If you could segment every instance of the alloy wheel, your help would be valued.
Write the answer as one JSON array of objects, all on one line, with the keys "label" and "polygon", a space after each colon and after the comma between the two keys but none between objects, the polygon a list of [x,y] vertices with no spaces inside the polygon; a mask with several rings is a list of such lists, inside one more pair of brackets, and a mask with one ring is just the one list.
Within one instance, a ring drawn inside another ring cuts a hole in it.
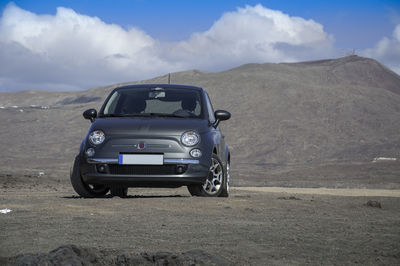
[{"label": "alloy wheel", "polygon": [[222,166],[219,162],[219,161],[214,158],[212,158],[212,162],[210,168],[209,174],[203,186],[204,191],[211,195],[217,194],[219,191],[222,185],[223,179],[223,170]]}]

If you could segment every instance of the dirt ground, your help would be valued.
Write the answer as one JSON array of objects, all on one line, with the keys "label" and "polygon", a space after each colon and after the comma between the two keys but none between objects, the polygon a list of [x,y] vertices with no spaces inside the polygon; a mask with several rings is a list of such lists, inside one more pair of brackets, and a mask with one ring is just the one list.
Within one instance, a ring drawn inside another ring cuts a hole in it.
[{"label": "dirt ground", "polygon": [[[382,190],[378,193],[370,193],[366,189],[361,197],[350,189],[337,193],[325,193],[323,189],[306,189],[233,187],[229,198],[205,198],[191,197],[185,188],[173,189],[130,189],[126,199],[116,198],[84,199],[77,197],[68,183],[48,186],[40,185],[28,187],[13,185],[0,188],[0,209],[8,208],[12,211],[0,216],[0,264],[37,263],[38,257],[25,255],[29,253],[47,253],[40,255],[43,263],[45,257],[52,263],[63,263],[62,258],[71,258],[71,253],[75,256],[72,264],[78,265],[83,262],[104,265],[144,264],[171,265],[191,264],[206,265],[288,265],[303,264],[344,265],[349,264],[372,265],[400,265],[400,190]],[[367,201],[379,201],[381,208],[368,206]],[[93,249],[92,254],[85,249]]]}]

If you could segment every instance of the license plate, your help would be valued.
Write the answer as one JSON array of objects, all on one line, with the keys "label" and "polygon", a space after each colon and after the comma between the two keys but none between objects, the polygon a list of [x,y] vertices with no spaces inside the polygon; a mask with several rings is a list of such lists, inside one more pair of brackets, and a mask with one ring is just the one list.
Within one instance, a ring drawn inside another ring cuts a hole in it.
[{"label": "license plate", "polygon": [[119,161],[118,159],[119,164],[130,165],[163,165],[163,155],[161,154],[120,154],[119,157]]}]

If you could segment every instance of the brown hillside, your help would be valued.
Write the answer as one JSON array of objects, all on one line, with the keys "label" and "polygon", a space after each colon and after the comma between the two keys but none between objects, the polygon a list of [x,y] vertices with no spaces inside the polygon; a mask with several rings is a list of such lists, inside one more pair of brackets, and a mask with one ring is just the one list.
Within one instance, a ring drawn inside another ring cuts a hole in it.
[{"label": "brown hillside", "polygon": [[[297,63],[267,64],[248,64],[224,72],[210,73],[193,70],[171,74],[172,83],[191,84],[204,87],[209,93],[216,109],[228,109],[232,114],[232,119],[221,124],[227,134],[232,154],[234,170],[275,166],[297,165],[344,161],[370,161],[376,156],[398,157],[400,145],[400,77],[376,61],[371,59],[354,56],[337,59]],[[82,111],[90,107],[99,108],[106,96],[115,85],[78,92],[50,92],[28,91],[16,93],[0,93],[0,114],[2,125],[0,131],[1,165],[8,171],[19,169],[54,169],[54,165],[62,172],[66,172],[89,125],[81,116]],[[167,75],[142,82],[163,83],[167,82]],[[49,109],[32,108],[30,105],[49,106]]]}]

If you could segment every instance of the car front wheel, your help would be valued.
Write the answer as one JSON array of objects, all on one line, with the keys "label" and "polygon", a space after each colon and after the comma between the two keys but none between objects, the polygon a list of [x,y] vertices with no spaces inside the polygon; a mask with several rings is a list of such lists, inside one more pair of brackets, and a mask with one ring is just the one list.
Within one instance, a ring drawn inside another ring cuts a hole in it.
[{"label": "car front wheel", "polygon": [[228,197],[229,191],[228,185],[227,174],[220,159],[216,154],[212,154],[211,163],[208,175],[206,181],[201,185],[192,185],[188,186],[188,190],[192,196],[215,197]]},{"label": "car front wheel", "polygon": [[82,179],[79,168],[79,156],[77,156],[74,161],[74,163],[70,176],[71,183],[76,193],[85,198],[90,198],[101,197],[107,194],[109,190],[109,188],[102,185],[94,185],[85,183]]}]

